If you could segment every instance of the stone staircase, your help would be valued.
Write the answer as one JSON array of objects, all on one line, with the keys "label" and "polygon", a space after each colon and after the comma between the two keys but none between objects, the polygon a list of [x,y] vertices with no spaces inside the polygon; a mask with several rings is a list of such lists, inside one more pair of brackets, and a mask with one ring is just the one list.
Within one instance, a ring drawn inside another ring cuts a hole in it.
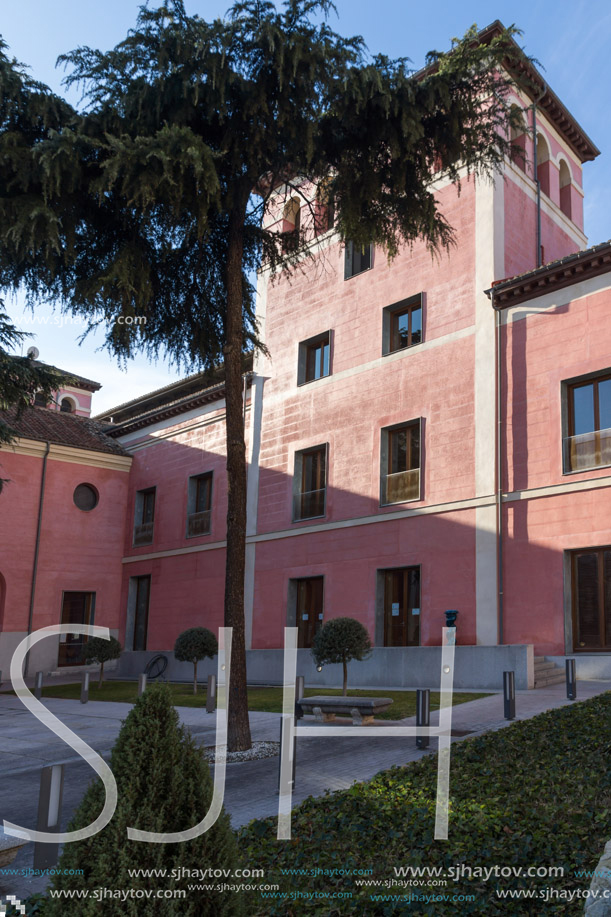
[{"label": "stone staircase", "polygon": [[545,656],[536,656],[534,659],[534,666],[535,688],[540,688],[565,682],[565,670],[553,662],[546,661]]}]

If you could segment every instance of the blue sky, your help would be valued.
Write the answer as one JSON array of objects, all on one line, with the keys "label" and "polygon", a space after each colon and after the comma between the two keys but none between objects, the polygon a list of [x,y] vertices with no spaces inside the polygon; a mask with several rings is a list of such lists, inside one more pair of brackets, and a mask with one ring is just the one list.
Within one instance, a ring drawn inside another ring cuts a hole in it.
[{"label": "blue sky", "polygon": [[[372,52],[383,52],[392,57],[408,56],[417,68],[423,63],[427,50],[448,48],[451,37],[461,35],[474,22],[481,28],[498,18],[506,25],[514,23],[523,30],[522,42],[528,53],[538,59],[548,82],[602,152],[597,161],[584,166],[585,208],[585,229],[591,244],[611,238],[611,120],[608,115],[611,80],[611,5],[605,0],[538,0],[506,2],[439,0],[434,4],[402,0],[335,0],[339,17],[331,19],[333,27],[344,35],[361,34]],[[134,24],[139,3],[135,0],[21,0],[3,4],[0,31],[14,57],[29,65],[33,75],[60,93],[63,72],[54,67],[58,55],[82,44],[107,49],[115,45]],[[151,364],[142,356],[129,363],[126,372],[118,368],[116,360],[100,349],[103,336],[89,337],[84,345],[77,344],[84,327],[68,323],[60,325],[61,317],[44,308],[35,314],[48,323],[31,324],[19,300],[7,302],[10,314],[22,329],[36,332],[32,342],[39,348],[41,359],[101,382],[104,386],[94,399],[94,411],[99,411],[171,382],[177,375],[163,363]],[[209,18],[224,14],[228,7],[226,0],[186,0],[187,11]]]}]

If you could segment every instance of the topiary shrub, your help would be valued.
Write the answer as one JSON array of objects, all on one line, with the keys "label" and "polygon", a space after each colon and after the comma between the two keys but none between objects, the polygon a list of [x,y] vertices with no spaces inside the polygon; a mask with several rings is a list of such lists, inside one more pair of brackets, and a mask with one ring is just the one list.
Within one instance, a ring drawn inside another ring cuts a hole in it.
[{"label": "topiary shrub", "polygon": [[197,694],[197,665],[199,660],[206,658],[213,658],[218,652],[218,643],[216,638],[210,630],[202,627],[195,627],[181,633],[175,642],[174,651],[175,658],[179,661],[192,662],[194,666],[193,693]]},{"label": "topiary shrub", "polygon": [[321,627],[315,635],[311,652],[318,665],[343,663],[343,696],[347,695],[347,663],[353,659],[362,660],[370,654],[372,646],[368,632],[364,626],[356,620],[348,617],[339,617],[330,620]]},{"label": "topiary shrub", "polygon": [[101,687],[103,681],[104,667],[105,662],[117,659],[121,656],[122,649],[121,645],[115,637],[111,637],[107,640],[100,637],[91,637],[84,645],[84,656],[87,664],[100,664],[100,672],[99,676],[98,687]]},{"label": "topiary shrub", "polygon": [[[210,769],[188,732],[181,726],[172,702],[171,690],[167,684],[153,684],[138,700],[126,719],[113,749],[110,764],[118,786],[118,805],[110,824],[94,837],[65,845],[52,886],[56,890],[89,892],[89,897],[49,898],[44,909],[44,917],[91,917],[98,914],[110,917],[225,917],[242,913],[242,897],[235,892],[189,892],[188,884],[199,881],[178,870],[224,869],[233,871],[239,866],[236,840],[224,809],[211,829],[193,840],[181,843],[160,844],[131,841],[127,835],[127,828],[166,833],[186,830],[201,821],[210,807],[213,791]],[[88,789],[68,829],[84,828],[97,817],[103,807],[104,787],[98,779]],[[91,897],[92,891],[101,888],[126,891],[128,897],[106,897],[97,901]],[[156,891],[185,890],[187,896],[155,898]],[[159,874],[131,875],[130,870],[160,870]],[[84,870],[82,875],[66,874],[71,870]]]}]

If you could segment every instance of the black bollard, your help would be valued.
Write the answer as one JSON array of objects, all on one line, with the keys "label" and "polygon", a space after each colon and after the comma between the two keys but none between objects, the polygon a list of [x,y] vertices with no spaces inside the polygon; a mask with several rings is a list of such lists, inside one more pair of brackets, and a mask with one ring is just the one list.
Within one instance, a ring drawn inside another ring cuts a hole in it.
[{"label": "black bollard", "polygon": [[[417,692],[417,711],[416,713],[417,727],[430,727],[430,689],[419,689]],[[428,748],[430,741],[429,735],[418,735],[416,738],[416,744],[417,748],[424,749]]]},{"label": "black bollard", "polygon": [[217,697],[216,680],[216,675],[209,675],[207,681],[206,708],[206,713],[213,713],[216,708]]},{"label": "black bollard", "polygon": [[576,686],[576,668],[574,659],[567,659],[565,664],[566,670],[566,682],[567,698],[571,700],[575,700],[577,695]]},{"label": "black bollard", "polygon": [[511,720],[515,719],[515,673],[512,671],[505,671],[503,674],[504,711],[504,715],[507,720]]}]

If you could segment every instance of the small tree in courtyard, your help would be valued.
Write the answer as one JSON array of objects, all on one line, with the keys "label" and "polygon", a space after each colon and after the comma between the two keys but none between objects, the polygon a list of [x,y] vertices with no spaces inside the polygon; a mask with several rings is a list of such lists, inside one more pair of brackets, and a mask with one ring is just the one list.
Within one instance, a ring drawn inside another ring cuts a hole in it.
[{"label": "small tree in courtyard", "polygon": [[93,637],[88,640],[84,647],[85,660],[87,664],[100,664],[100,669],[98,687],[101,687],[103,682],[104,668],[105,663],[119,658],[122,651],[121,643],[113,636],[108,640],[98,637]]},{"label": "small tree in courtyard", "polygon": [[365,627],[357,620],[347,617],[338,617],[327,622],[318,630],[315,636],[312,649],[312,655],[318,665],[343,663],[343,696],[347,695],[347,664],[351,659],[362,660],[370,654],[372,647],[369,635]]},{"label": "small tree in courtyard", "polygon": [[175,643],[174,654],[177,660],[183,662],[190,662],[194,664],[193,693],[197,695],[197,665],[199,660],[216,656],[218,652],[218,643],[216,638],[210,630],[202,627],[188,629],[180,634]]},{"label": "small tree in courtyard", "polygon": [[[125,721],[112,753],[110,765],[117,782],[118,804],[112,820],[101,832],[85,840],[66,844],[53,883],[54,890],[89,892],[109,886],[126,892],[128,897],[107,897],[101,902],[89,897],[71,898],[68,909],[64,898],[50,898],[45,905],[45,917],[86,917],[99,913],[111,917],[222,917],[242,913],[239,894],[216,892],[210,887],[206,892],[154,899],[155,891],[187,890],[179,869],[235,869],[238,865],[237,844],[225,811],[207,832],[192,840],[180,843],[146,843],[130,840],[127,835],[127,827],[153,832],[169,833],[187,830],[202,820],[211,805],[212,781],[209,767],[188,733],[179,724],[169,686],[154,683],[138,700]],[[94,821],[102,809],[105,789],[98,779],[88,789],[68,829],[82,828]],[[147,870],[147,875],[137,874],[131,870]],[[160,870],[158,880],[150,870]]]}]

